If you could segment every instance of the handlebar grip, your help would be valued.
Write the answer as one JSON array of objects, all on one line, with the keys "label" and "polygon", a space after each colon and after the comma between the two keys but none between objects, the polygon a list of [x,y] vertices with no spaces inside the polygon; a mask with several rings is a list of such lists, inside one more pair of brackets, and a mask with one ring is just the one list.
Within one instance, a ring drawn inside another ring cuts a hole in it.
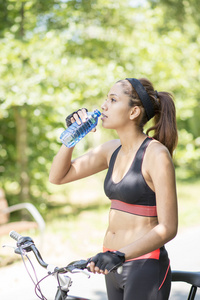
[{"label": "handlebar grip", "polygon": [[10,232],[9,235],[10,237],[17,241],[20,240],[18,239],[22,237],[22,235],[21,235],[15,231],[14,230]]}]

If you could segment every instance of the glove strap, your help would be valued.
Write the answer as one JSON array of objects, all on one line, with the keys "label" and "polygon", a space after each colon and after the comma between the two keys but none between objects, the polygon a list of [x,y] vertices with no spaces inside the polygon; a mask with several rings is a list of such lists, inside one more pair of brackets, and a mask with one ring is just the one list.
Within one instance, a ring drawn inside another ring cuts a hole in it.
[{"label": "glove strap", "polygon": [[123,253],[119,251],[111,251],[114,253],[122,259],[123,263],[125,262],[125,253]]},{"label": "glove strap", "polygon": [[[80,111],[82,110],[80,109],[76,111],[75,111],[66,117],[66,119],[65,119],[67,127],[68,127],[72,125],[71,119],[71,117],[72,119],[74,114],[78,114],[79,110]],[[83,108],[86,110],[87,113],[89,111],[85,108]]]}]

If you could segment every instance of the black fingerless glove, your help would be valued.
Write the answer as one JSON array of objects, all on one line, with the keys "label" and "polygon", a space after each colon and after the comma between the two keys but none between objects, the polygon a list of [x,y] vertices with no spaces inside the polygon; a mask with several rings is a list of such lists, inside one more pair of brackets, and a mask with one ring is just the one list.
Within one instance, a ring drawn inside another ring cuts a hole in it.
[{"label": "black fingerless glove", "polygon": [[107,269],[109,273],[110,272],[115,270],[122,265],[125,261],[125,254],[121,252],[117,251],[112,252],[110,251],[106,251],[108,252],[99,253],[95,256],[90,259],[90,262],[94,262],[97,267],[101,270],[105,271]]},{"label": "black fingerless glove", "polygon": [[[75,111],[66,117],[66,119],[65,119],[67,127],[68,127],[72,124],[71,119],[72,119],[74,114],[78,114],[79,110],[80,111],[82,110],[80,109],[76,111]],[[85,108],[83,108],[86,110],[87,113],[89,111]]]}]

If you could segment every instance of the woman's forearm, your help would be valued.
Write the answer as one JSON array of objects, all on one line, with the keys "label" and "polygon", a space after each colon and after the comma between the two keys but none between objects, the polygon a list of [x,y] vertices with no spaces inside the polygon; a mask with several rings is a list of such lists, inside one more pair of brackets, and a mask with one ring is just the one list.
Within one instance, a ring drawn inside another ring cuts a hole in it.
[{"label": "woman's forearm", "polygon": [[143,237],[136,241],[132,243],[119,249],[119,251],[120,251],[126,254],[125,255],[126,259],[132,259],[150,252],[162,246],[166,243],[171,240],[176,236],[177,232],[177,225],[175,224],[171,226],[165,226],[160,224],[159,226],[159,224],[156,226],[149,232]]},{"label": "woman's forearm", "polygon": [[65,147],[67,146],[62,145],[59,151],[55,157],[54,157],[50,172],[49,177],[49,181],[52,183],[56,184],[60,184],[64,183],[62,181],[63,179],[69,171],[71,166],[71,160],[72,154],[74,147],[70,148]]}]

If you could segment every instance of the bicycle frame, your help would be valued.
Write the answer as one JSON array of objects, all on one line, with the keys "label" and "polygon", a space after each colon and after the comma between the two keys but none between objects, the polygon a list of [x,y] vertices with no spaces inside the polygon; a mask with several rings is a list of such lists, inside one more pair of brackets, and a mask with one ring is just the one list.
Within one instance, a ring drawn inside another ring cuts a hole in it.
[{"label": "bicycle frame", "polygon": [[[10,236],[17,241],[17,246],[14,251],[16,254],[20,254],[24,263],[23,255],[25,255],[29,260],[34,271],[35,272],[34,268],[30,260],[27,255],[27,252],[33,252],[39,264],[43,267],[47,269],[48,276],[52,275],[57,279],[58,283],[57,291],[55,296],[55,300],[90,300],[85,298],[80,297],[68,296],[69,288],[72,284],[71,278],[64,273],[83,273],[90,277],[87,267],[88,261],[84,260],[76,261],[69,264],[65,267],[61,268],[48,264],[43,260],[41,255],[39,251],[36,247],[33,241],[30,237],[24,237],[14,231],[10,231]],[[29,272],[28,273],[35,285],[35,292],[39,299],[47,300],[43,294],[40,288],[39,283],[47,277],[43,277],[39,282],[35,273],[35,276],[37,281],[36,285]],[[40,295],[37,294],[39,292]]]},{"label": "bicycle frame", "polygon": [[[32,251],[34,254],[39,264],[43,267],[47,269],[49,275],[53,275],[58,281],[58,286],[57,291],[55,296],[55,300],[90,300],[85,298],[80,297],[68,296],[69,288],[72,283],[71,278],[64,274],[68,272],[73,273],[85,273],[89,278],[90,276],[87,267],[88,261],[84,260],[76,261],[69,264],[66,267],[60,268],[47,264],[42,258],[40,253],[36,247],[33,241],[30,237],[24,237],[14,231],[13,230],[10,234],[11,237],[17,241],[17,246],[15,249],[15,253],[19,254],[23,257],[28,252]],[[172,282],[178,281],[187,283],[191,286],[187,300],[194,300],[196,295],[197,290],[200,286],[200,272],[176,271],[172,271]],[[39,287],[38,289],[41,293],[42,297],[41,299],[47,300],[43,295]],[[36,288],[39,283],[40,281],[36,283]]]},{"label": "bicycle frame", "polygon": [[200,287],[200,272],[196,272],[178,271],[172,271],[172,281],[177,281],[189,283],[191,286],[187,300],[194,300],[196,295],[197,289],[198,288]]}]

